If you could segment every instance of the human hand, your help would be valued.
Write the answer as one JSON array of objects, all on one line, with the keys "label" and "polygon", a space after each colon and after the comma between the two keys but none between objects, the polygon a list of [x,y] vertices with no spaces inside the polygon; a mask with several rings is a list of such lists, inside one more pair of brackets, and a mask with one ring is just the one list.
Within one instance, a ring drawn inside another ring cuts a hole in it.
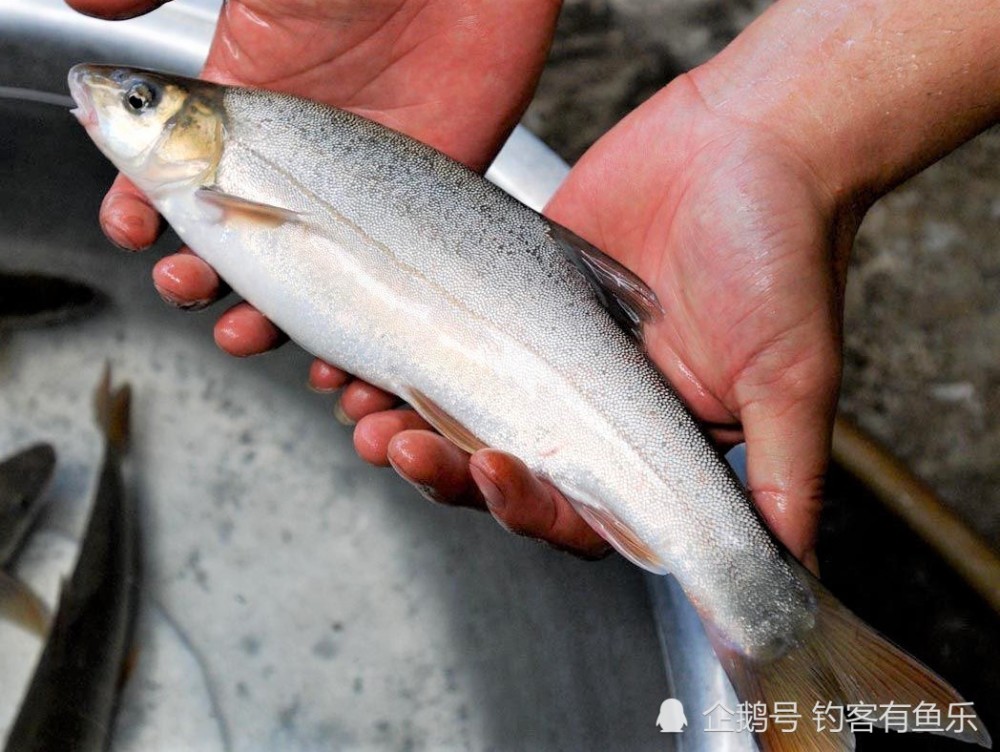
[{"label": "human hand", "polygon": [[[973,44],[920,47],[938,32],[933,5],[894,3],[876,20],[853,12],[851,2],[833,15],[822,1],[803,0],[775,6],[718,58],[706,76],[681,78],[628,118],[585,156],[550,207],[549,214],[632,266],[660,295],[668,315],[647,332],[649,352],[695,411],[724,443],[745,436],[748,441],[750,484],[762,515],[793,553],[809,562],[839,371],[840,305],[847,254],[865,205],[882,192],[995,120],[998,102],[988,79],[1000,66],[971,66],[962,60],[990,57],[994,18],[972,0],[963,5]],[[391,464],[428,495],[446,503],[488,507],[509,528],[591,556],[606,547],[556,490],[538,481],[515,459],[487,449],[469,458],[435,434],[411,411],[386,411],[395,399],[355,380],[346,387],[340,403],[343,416],[359,421],[354,441],[362,457],[376,464]],[[218,295],[219,279],[195,258],[174,257],[156,268],[160,291],[180,304],[204,303]],[[221,319],[216,339],[233,354],[251,354],[277,344],[281,335],[253,310],[240,305]],[[103,218],[109,235],[126,245],[142,246],[155,235],[155,216],[122,193],[106,202]],[[223,19],[207,74],[281,89],[299,74],[275,82],[241,78],[239,46],[226,45],[226,22],[234,34],[241,24]],[[348,105],[480,167],[500,140],[464,155],[431,127],[423,134],[381,108]],[[347,374],[318,362],[309,377],[315,387],[333,389],[348,382]],[[139,10],[148,0],[69,0],[78,7]],[[900,86],[900,60],[911,60],[916,47],[927,64]],[[378,75],[359,91],[400,93],[392,75]],[[488,102],[494,115],[519,111],[528,85],[519,98]],[[545,19],[543,50],[556,8],[534,9],[526,2],[524,13],[509,14],[515,21],[533,10]],[[442,55],[436,45],[426,72],[439,63],[458,66],[470,55]],[[884,119],[890,114],[907,125],[886,139]],[[451,92],[458,100],[475,93],[478,82]],[[885,36],[882,30],[905,21],[907,33]],[[541,64],[528,43],[520,62]],[[249,15],[242,22],[247,41],[256,32]],[[484,117],[487,139],[509,127],[489,129],[490,117]],[[942,95],[928,103],[924,92],[933,89]],[[376,31],[368,38],[399,40]],[[212,71],[214,57],[229,62]]]},{"label": "human hand", "polygon": [[794,555],[815,567],[813,549],[840,375],[842,305],[847,258],[864,209],[841,196],[794,147],[758,125],[725,117],[705,104],[691,75],[679,78],[620,123],[585,155],[545,211],[554,219],[569,226],[638,273],[658,293],[665,315],[644,332],[648,354],[721,446],[747,441],[748,484],[758,510],[772,531]]}]

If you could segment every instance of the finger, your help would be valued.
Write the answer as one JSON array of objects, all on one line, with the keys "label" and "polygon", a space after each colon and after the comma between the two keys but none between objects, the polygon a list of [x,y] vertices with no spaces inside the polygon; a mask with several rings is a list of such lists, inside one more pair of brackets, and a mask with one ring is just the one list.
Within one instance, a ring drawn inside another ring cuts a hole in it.
[{"label": "finger", "polygon": [[771,390],[767,396],[746,406],[741,411],[746,439],[748,485],[762,518],[777,537],[797,558],[812,569],[816,567],[815,540],[822,503],[823,486],[828,463],[837,384],[826,377],[804,391],[780,388]]},{"label": "finger", "polygon": [[392,464],[389,458],[389,444],[396,435],[406,431],[430,431],[430,426],[414,410],[404,409],[396,409],[374,413],[366,416],[359,421],[353,435],[355,448],[361,458],[368,463],[381,467],[386,467]]},{"label": "finger", "polygon": [[123,175],[118,175],[105,197],[100,208],[100,220],[103,231],[110,241],[121,248],[131,251],[143,250],[153,244],[162,232],[164,225],[162,218],[144,195]]},{"label": "finger", "polygon": [[515,533],[543,540],[557,547],[588,558],[603,556],[610,550],[608,545],[576,512],[570,503],[557,489],[539,480],[521,461],[510,455],[496,450],[486,449],[475,453],[470,460],[470,472],[486,502],[489,510],[501,525]]},{"label": "finger", "polygon": [[387,460],[401,476],[412,484],[428,499],[445,505],[485,509],[485,502],[469,474],[468,455],[440,435],[427,430],[406,430],[393,436],[388,445]]},{"label": "finger", "polygon": [[399,401],[396,396],[360,380],[354,380],[345,387],[338,404],[339,417],[353,423],[357,422],[366,415],[387,410],[396,405]]},{"label": "finger", "polygon": [[152,273],[154,285],[161,297],[170,304],[188,310],[200,310],[216,300],[227,290],[214,270],[204,261],[190,252],[183,252],[164,257],[156,263]]},{"label": "finger", "polygon": [[148,12],[164,4],[170,0],[66,0],[68,5],[79,12],[88,15],[110,20],[120,20],[134,17]]},{"label": "finger", "polygon": [[245,357],[262,353],[275,348],[287,341],[287,336],[265,317],[248,303],[242,302],[231,308],[220,317],[214,328],[214,337],[217,345],[226,352],[237,357]]},{"label": "finger", "polygon": [[345,371],[319,359],[315,359],[310,366],[308,384],[311,389],[321,393],[334,392],[344,387],[352,377]]}]

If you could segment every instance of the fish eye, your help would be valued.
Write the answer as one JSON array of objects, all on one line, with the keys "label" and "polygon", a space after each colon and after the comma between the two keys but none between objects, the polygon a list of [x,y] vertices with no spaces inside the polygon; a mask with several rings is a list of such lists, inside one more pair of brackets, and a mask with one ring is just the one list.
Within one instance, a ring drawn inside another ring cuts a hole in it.
[{"label": "fish eye", "polygon": [[124,94],[124,101],[127,107],[136,113],[141,112],[156,104],[156,90],[151,86],[145,82],[136,82],[131,85]]}]

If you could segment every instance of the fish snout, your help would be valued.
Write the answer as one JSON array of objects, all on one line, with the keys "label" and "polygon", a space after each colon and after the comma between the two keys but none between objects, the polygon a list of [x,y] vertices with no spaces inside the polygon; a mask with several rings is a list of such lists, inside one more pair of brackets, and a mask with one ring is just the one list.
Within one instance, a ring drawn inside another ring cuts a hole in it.
[{"label": "fish snout", "polygon": [[86,64],[76,64],[70,70],[67,78],[71,96],[78,106],[70,111],[80,122],[85,128],[95,125],[97,121],[96,113],[92,93],[92,85],[93,73],[90,66]]}]

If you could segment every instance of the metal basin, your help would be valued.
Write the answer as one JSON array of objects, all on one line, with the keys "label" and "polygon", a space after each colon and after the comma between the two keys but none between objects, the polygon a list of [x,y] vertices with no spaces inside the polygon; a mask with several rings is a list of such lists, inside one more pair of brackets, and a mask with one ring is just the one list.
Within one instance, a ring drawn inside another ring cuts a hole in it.
[{"label": "metal basin", "polygon": [[[115,750],[498,749],[666,749],[737,748],[739,736],[701,748],[695,734],[660,735],[654,725],[661,701],[672,694],[685,699],[691,723],[727,689],[689,611],[680,611],[680,628],[664,628],[676,651],[671,666],[682,682],[671,690],[644,577],[619,558],[591,565],[505,533],[485,515],[442,509],[425,502],[390,472],[372,469],[355,458],[349,432],[331,418],[328,400],[304,390],[307,357],[293,347],[244,363],[223,355],[212,344],[213,313],[181,314],[163,305],[148,282],[156,252],[133,257],[112,249],[97,227],[97,207],[114,173],[59,102],[68,65],[84,60],[133,63],[195,73],[208,46],[217,4],[175,1],[142,20],[112,24],[77,16],[56,0],[0,0],[0,87],[0,112],[0,265],[8,269],[43,270],[82,279],[108,294],[112,306],[86,321],[53,329],[6,333],[0,344],[0,455],[38,438],[54,442],[61,458],[49,512],[18,562],[18,574],[52,600],[60,577],[71,567],[100,450],[90,411],[90,394],[105,360],[135,388],[135,426],[131,473],[143,521],[145,566],[136,669],[128,682],[114,736]],[[563,166],[540,144],[520,131],[492,173],[498,182],[537,206],[561,178]],[[39,641],[0,623],[0,738],[11,721],[40,646]],[[675,598],[660,583],[657,602]]]}]

